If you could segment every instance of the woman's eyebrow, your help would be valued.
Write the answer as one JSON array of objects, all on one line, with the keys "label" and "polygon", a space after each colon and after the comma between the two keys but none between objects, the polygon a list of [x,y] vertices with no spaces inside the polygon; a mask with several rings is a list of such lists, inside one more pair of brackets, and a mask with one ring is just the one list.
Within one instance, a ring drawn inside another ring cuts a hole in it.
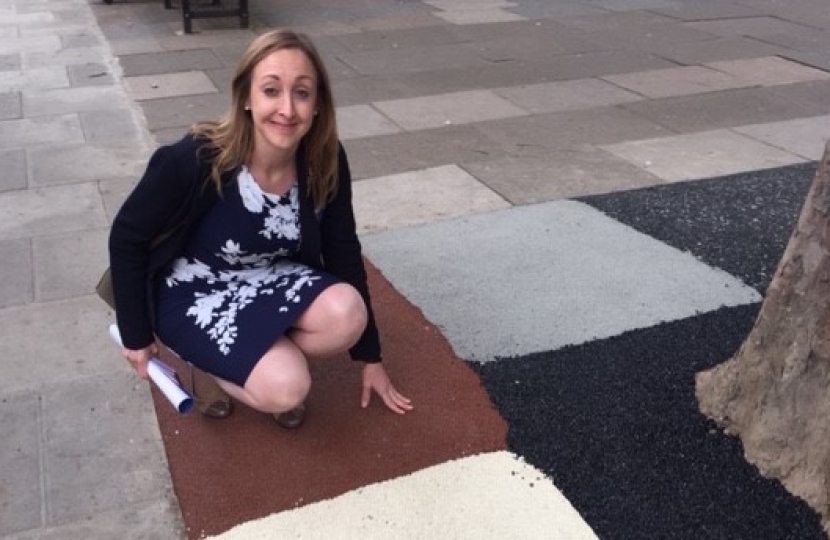
[{"label": "woman's eyebrow", "polygon": [[[279,81],[281,80],[279,76],[275,74],[266,74],[261,77],[261,80],[275,79],[275,80]],[[296,78],[296,80],[306,80],[314,82],[315,78],[310,75],[301,75]]]}]

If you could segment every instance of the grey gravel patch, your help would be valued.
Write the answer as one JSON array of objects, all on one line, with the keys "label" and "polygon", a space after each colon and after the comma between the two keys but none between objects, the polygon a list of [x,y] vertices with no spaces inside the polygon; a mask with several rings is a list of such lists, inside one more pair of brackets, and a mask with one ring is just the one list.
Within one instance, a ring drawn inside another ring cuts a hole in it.
[{"label": "grey gravel patch", "polygon": [[729,306],[758,302],[761,295],[725,272],[709,267],[689,255],[627,227],[584,204],[572,201],[555,202],[522,207],[364,237],[365,252],[395,287],[423,311],[426,317],[441,328],[459,356],[476,362],[565,347]]}]

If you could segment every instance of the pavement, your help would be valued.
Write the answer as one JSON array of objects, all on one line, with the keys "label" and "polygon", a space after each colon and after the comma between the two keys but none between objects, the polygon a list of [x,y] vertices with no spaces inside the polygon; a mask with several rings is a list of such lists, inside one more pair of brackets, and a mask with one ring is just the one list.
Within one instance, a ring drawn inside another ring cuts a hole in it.
[{"label": "pavement", "polygon": [[[368,0],[251,2],[251,28],[242,29],[234,18],[194,20],[194,34],[183,35],[181,16],[158,1],[0,0],[0,369],[0,539],[275,538],[825,538],[816,513],[742,459],[740,442],[722,433],[696,410],[693,374],[730,358],[748,331],[797,217],[830,131],[830,15],[825,0]],[[308,425],[288,436],[248,410],[222,424],[175,414],[157,393],[132,375],[106,334],[113,315],[91,292],[105,263],[109,222],[156,145],[177,139],[192,121],[219,116],[228,103],[227,84],[241,50],[259,31],[288,25],[313,35],[325,58],[335,87],[340,133],[352,164],[356,210],[390,370],[417,402],[414,414],[393,419],[375,403],[367,412],[354,408],[355,370],[346,361],[320,367]]]}]

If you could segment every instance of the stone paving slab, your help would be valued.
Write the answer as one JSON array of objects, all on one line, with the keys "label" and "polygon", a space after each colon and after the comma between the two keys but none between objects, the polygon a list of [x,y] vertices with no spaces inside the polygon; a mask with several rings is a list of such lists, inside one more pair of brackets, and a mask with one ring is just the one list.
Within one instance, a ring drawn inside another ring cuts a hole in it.
[{"label": "stone paving slab", "polygon": [[[484,47],[493,42],[498,43],[505,42],[512,37],[531,36],[536,37],[548,47],[553,43],[551,52],[559,51],[561,47],[566,47],[569,40],[583,41],[584,33],[577,29],[570,28],[562,24],[557,20],[549,19],[547,20],[528,20],[487,25],[446,25],[447,30],[457,37],[463,43],[469,43],[472,47],[480,46]],[[594,44],[595,50],[600,50],[603,48]],[[554,42],[560,40],[559,44]]]},{"label": "stone paving slab", "polygon": [[[545,156],[553,149],[563,149],[586,144],[595,145],[608,144],[623,141],[652,138],[676,134],[657,123],[623,109],[618,106],[556,113],[540,114],[517,118],[480,123],[474,127],[498,145],[505,153],[515,156]],[[468,160],[459,158],[463,163]]]},{"label": "stone paving slab", "polygon": [[0,442],[0,482],[14,497],[5,498],[0,506],[0,537],[17,539],[36,538],[73,539],[122,537],[128,529],[135,538],[170,538],[181,526],[177,510],[168,500],[156,501],[157,494],[170,489],[148,387],[123,369],[119,373],[35,386],[36,390],[0,393],[0,423],[4,436]]},{"label": "stone paving slab", "polygon": [[17,70],[5,72],[0,80],[0,92],[20,91],[24,89],[39,89],[68,88],[70,85],[66,72],[57,71],[53,69],[44,68],[33,70]]},{"label": "stone paving slab", "polygon": [[[341,46],[339,53],[347,52],[389,50],[400,50],[421,47],[428,43],[433,46],[457,44],[463,42],[449,25],[434,26],[400,29],[394,32],[382,31],[374,31],[346,34],[333,36],[332,40]],[[324,43],[318,43],[318,47],[331,50],[333,45],[329,41]]]},{"label": "stone paving slab", "polygon": [[[203,71],[205,74],[215,86],[219,92],[226,95],[230,95],[230,86],[234,76],[235,68],[231,67],[223,67]],[[226,100],[230,103],[230,97]]]},{"label": "stone paving slab", "polygon": [[223,67],[224,63],[219,60],[211,49],[188,49],[179,51],[166,51],[155,53],[129,55],[121,56],[119,62],[123,70],[123,75],[127,77],[151,75],[165,73],[195,71],[201,71]]},{"label": "stone paving slab", "polygon": [[153,132],[154,139],[160,144],[171,144],[181,139],[186,130],[186,126],[179,126],[177,127],[164,128]]},{"label": "stone paving slab", "polygon": [[652,174],[670,182],[674,182],[726,175],[745,171],[771,168],[804,162],[804,158],[762,143],[729,130],[717,130],[657,139],[624,142],[619,144],[602,146],[605,150],[640,167],[644,168]]},{"label": "stone paving slab", "polygon": [[[237,24],[232,24],[230,28],[222,28],[212,29],[208,32],[203,32],[185,35],[178,31],[173,31],[169,29],[157,38],[158,43],[167,51],[178,51],[192,49],[201,49],[210,48],[215,49],[230,48],[241,52],[259,32],[252,29],[240,29]],[[176,22],[173,26],[178,29],[180,25],[180,15],[174,13],[173,16]]]},{"label": "stone paving slab", "polygon": [[671,21],[673,22],[660,22],[644,25],[637,25],[630,27],[618,26],[613,28],[591,29],[586,31],[588,38],[603,44],[606,50],[629,50],[651,52],[659,55],[665,44],[692,43],[700,43],[713,39],[711,34]]},{"label": "stone paving slab", "polygon": [[763,14],[759,9],[746,5],[730,2],[682,2],[673,6],[669,6],[661,8],[652,8],[650,11],[673,18],[679,19],[683,21],[700,21],[722,19],[757,17]]},{"label": "stone paving slab", "polygon": [[131,55],[163,52],[165,48],[156,37],[150,36],[137,36],[128,39],[122,38],[110,38],[109,43],[113,55],[117,57]]},{"label": "stone paving slab", "polygon": [[515,21],[525,19],[520,15],[511,13],[505,9],[497,8],[488,9],[462,10],[453,9],[436,12],[436,16],[453,24],[465,25],[466,24],[488,24]]},{"label": "stone paving slab", "polygon": [[597,43],[581,32],[553,23],[539,21],[532,24],[514,25],[512,33],[493,32],[494,35],[481,36],[467,45],[478,54],[492,62],[523,61],[534,61],[543,62],[554,56],[595,52],[602,49]]},{"label": "stone paving slab", "polygon": [[[71,299],[9,307],[0,309],[0,366],[4,374],[3,391],[15,391],[34,388],[51,383],[67,383],[76,378],[95,376],[112,372],[123,363],[106,332],[112,317],[98,296],[89,295]],[[60,339],[44,339],[45,331],[51,336],[60,336]],[[123,371],[124,376],[128,378],[129,372]]]},{"label": "stone paving slab", "polygon": [[125,140],[119,147],[102,147],[87,145],[67,145],[43,147],[28,151],[29,163],[29,183],[31,187],[43,187],[74,183],[85,183],[114,177],[138,177],[146,166],[146,160],[149,156],[149,150],[134,141]]},{"label": "stone paving slab", "polygon": [[0,150],[0,161],[3,165],[3,173],[0,177],[0,192],[20,190],[27,188],[26,163],[25,149],[12,149],[10,150]]},{"label": "stone paving slab", "polygon": [[564,81],[523,86],[493,89],[495,93],[533,114],[586,109],[609,106],[644,99],[640,96],[599,79],[581,79],[570,81]]},{"label": "stone paving slab", "polygon": [[[332,82],[336,104],[340,107],[345,107],[361,105],[377,101],[415,97],[419,94],[411,85],[401,82],[397,76],[377,75],[368,77],[342,78]],[[453,92],[460,89],[456,87],[452,87]],[[441,93],[441,89],[431,93]],[[338,130],[343,127],[338,124]]]},{"label": "stone paving slab", "polygon": [[793,51],[786,53],[782,53],[782,56],[786,56],[788,58],[801,63],[807,65],[826,71],[830,70],[830,46],[826,50],[803,52]]},{"label": "stone paving slab", "polygon": [[60,68],[64,66],[75,65],[81,65],[91,63],[104,63],[108,56],[104,47],[100,46],[92,47],[62,49],[56,52],[46,51],[27,51],[23,53],[22,60],[24,68],[29,69]]},{"label": "stone paving slab", "polygon": [[218,89],[203,72],[197,71],[176,73],[169,73],[132,77],[123,77],[123,82],[130,98],[136,101],[140,101],[181,96],[216,93]]},{"label": "stone paving slab", "polygon": [[426,223],[509,207],[510,203],[455,165],[446,166],[363,180],[355,183],[353,188],[355,213],[360,235],[403,226]]},{"label": "stone paving slab", "polygon": [[123,108],[125,100],[124,92],[113,86],[91,86],[23,92],[23,108],[24,114],[28,119],[40,116],[50,116],[63,115],[75,112],[110,110],[116,108]]},{"label": "stone paving slab", "polygon": [[766,87],[762,88],[749,88],[680,97],[620,104],[619,107],[667,128],[679,132],[697,132],[756,123],[766,123],[827,114],[827,109],[820,104],[807,100],[794,99],[783,87]]},{"label": "stone paving slab", "polygon": [[110,178],[98,183],[99,189],[103,202],[107,224],[111,224],[113,218],[134,187],[137,180],[134,176],[127,178]]},{"label": "stone paving slab", "polygon": [[760,294],[724,272],[707,266],[687,253],[683,253],[626,226],[579,202],[555,201],[363,236],[364,251],[383,274],[445,334],[460,358],[480,362],[550,350],[617,335],[628,330],[649,327],[665,321],[681,319],[726,306],[733,306],[760,301]]},{"label": "stone paving slab", "polygon": [[[782,19],[787,20],[812,27],[827,29],[830,25],[830,14],[827,13],[826,6],[819,1],[811,0],[804,2],[798,2],[794,4],[778,5],[775,3],[769,3],[765,6],[768,14],[777,16]],[[797,9],[787,9],[794,6]]]},{"label": "stone paving slab", "polygon": [[830,73],[799,64],[779,57],[764,57],[762,58],[746,59],[712,62],[704,65],[728,74],[745,82],[745,86],[767,86],[787,84],[817,80],[825,80],[830,79]]},{"label": "stone paving slab", "polygon": [[61,43],[63,48],[85,47],[106,44],[98,32],[90,32],[90,24],[94,24],[94,18],[67,9],[59,10],[56,2],[53,20],[46,22],[29,24],[19,27],[20,37],[27,37],[56,35],[61,37]]},{"label": "stone paving slab", "polygon": [[652,99],[656,99],[699,94],[748,86],[745,82],[728,74],[702,66],[686,66],[675,68],[608,76],[602,77],[607,81]]},{"label": "stone paving slab", "polygon": [[649,10],[657,8],[663,8],[676,5],[673,0],[596,0],[596,4],[610,11],[615,11],[626,12],[632,10]]},{"label": "stone paving slab", "polygon": [[518,14],[529,20],[534,20],[558,17],[575,16],[580,16],[605,13],[606,11],[600,7],[577,1],[565,1],[550,2],[543,0],[537,0],[533,1],[523,1],[515,7],[510,8],[511,12]]},{"label": "stone paving slab", "polygon": [[[686,23],[687,26],[711,33],[718,36],[725,37],[745,36],[757,38],[767,38],[774,35],[796,34],[810,30],[805,26],[765,15],[758,17],[748,17],[701,21],[694,21]],[[768,38],[762,40],[769,42]]]},{"label": "stone paving slab", "polygon": [[641,31],[651,25],[674,22],[673,18],[663,15],[658,12],[660,8],[671,7],[669,6],[658,6],[656,10],[624,9],[611,9],[604,5],[596,4],[604,10],[604,12],[582,16],[562,17],[557,22],[564,25],[582,30],[595,32],[620,30],[624,28],[630,31]]},{"label": "stone paving slab", "polygon": [[[145,131],[144,118],[136,118],[136,111],[132,109],[114,108],[115,109],[81,112],[79,115],[87,143],[93,147],[120,148],[129,148],[133,151],[132,155],[123,156],[126,162],[133,161],[146,156],[146,149],[149,143],[149,138]],[[120,163],[115,169],[115,174],[125,167]]]},{"label": "stone paving slab", "polygon": [[537,81],[542,76],[546,80],[570,80],[633,72],[676,67],[676,63],[652,54],[641,51],[615,50],[607,51],[601,51],[552,57],[549,61],[536,67]]},{"label": "stone paving slab", "polygon": [[147,383],[136,378],[116,355],[108,356],[110,373],[63,382],[44,389],[42,399],[42,418],[44,465],[49,475],[45,497],[48,501],[47,524],[58,524],[75,521],[100,512],[122,509],[137,503],[153,501],[158,495],[169,489],[169,477],[166,473],[166,462]]},{"label": "stone paving slab", "polygon": [[[5,538],[14,533],[38,527],[41,523],[42,515],[41,475],[40,404],[38,397],[34,392],[22,392],[12,394],[0,393],[0,427],[4,435],[0,439],[0,486],[3,486],[0,496],[0,537]],[[32,489],[33,482],[37,488]]]},{"label": "stone paving slab", "polygon": [[46,33],[56,33],[61,35],[61,40],[62,46],[66,49],[100,46],[106,46],[106,42],[100,34],[92,34],[86,33],[86,28],[82,25],[73,26],[62,23],[59,25],[48,25],[42,28],[37,28],[36,31],[40,31]]},{"label": "stone paving slab", "polygon": [[[373,97],[372,101],[382,101],[399,97],[412,98],[458,92],[541,82],[556,78],[553,74],[559,74],[558,67],[549,65],[558,57],[554,57],[542,62],[528,61],[491,63],[485,68],[474,66],[440,69],[427,72],[414,72],[380,78],[381,87],[377,89],[370,88],[367,93]],[[375,81],[367,79],[364,84],[371,87]],[[392,94],[383,95],[382,90]],[[359,102],[366,102],[365,98]]]},{"label": "stone paving slab", "polygon": [[[0,71],[19,71],[21,68],[20,54],[0,54]],[[10,35],[6,36],[3,35],[3,32],[0,28],[0,39],[15,37]]]},{"label": "stone paving slab", "polygon": [[72,87],[97,86],[106,86],[115,84],[115,79],[109,66],[103,63],[93,62],[88,62],[80,65],[67,65],[66,70]]},{"label": "stone paving slab", "polygon": [[32,301],[34,297],[33,290],[33,277],[32,250],[30,240],[26,238],[0,241],[0,259],[3,263],[0,267],[0,308],[27,303]]},{"label": "stone paving slab", "polygon": [[397,124],[408,130],[428,129],[453,124],[465,124],[474,122],[528,115],[527,111],[514,105],[489,90],[474,90],[470,91],[408,99],[378,102],[373,105]]},{"label": "stone paving slab", "polygon": [[403,130],[388,118],[369,105],[354,105],[346,107],[339,107],[336,112],[339,138],[345,140],[398,133]]},{"label": "stone paving slab", "polygon": [[105,222],[100,196],[95,185],[90,183],[41,189],[0,193],[0,215],[5,216],[0,222],[0,240],[31,237],[50,234],[86,230],[104,226]]},{"label": "stone paving slab", "polygon": [[31,258],[33,269],[34,281],[34,298],[37,302],[69,298],[88,295],[94,288],[102,271],[108,264],[108,254],[107,247],[108,231],[101,229],[77,232],[65,235],[53,235],[31,239]]},{"label": "stone paving slab", "polygon": [[0,26],[18,26],[31,25],[39,23],[48,23],[55,20],[54,14],[47,12],[23,13],[16,12],[15,10],[10,10],[6,13],[3,13],[3,17],[0,21]]},{"label": "stone paving slab", "polygon": [[55,36],[36,36],[24,38],[20,37],[12,40],[6,40],[0,41],[0,54],[17,54],[46,53],[53,54],[58,53],[61,49],[61,45],[59,37]]},{"label": "stone paving slab", "polygon": [[800,30],[794,33],[778,32],[773,32],[763,35],[758,38],[771,43],[797,51],[809,51],[825,49],[830,45],[830,31],[813,27],[814,22],[803,23],[803,25]]},{"label": "stone paving slab", "polygon": [[830,111],[830,81],[812,81],[803,83],[796,83],[791,85],[771,87],[765,88],[765,95],[772,96],[777,100],[784,99],[788,99],[793,102],[802,104],[816,113],[800,115],[801,117],[823,115]]},{"label": "stone paving slab", "polygon": [[148,129],[155,134],[158,131],[170,128],[176,128],[177,138],[183,136],[188,126],[197,121],[218,117],[227,110],[230,100],[227,95],[214,92],[191,96],[182,96],[146,101],[142,103]]},{"label": "stone paving slab", "polygon": [[644,170],[594,147],[582,146],[573,148],[549,150],[543,157],[506,157],[462,164],[463,168],[493,190],[515,205],[521,205],[609,192],[626,189],[635,189],[663,183],[661,179]]},{"label": "stone paving slab", "polygon": [[151,540],[168,540],[172,538],[185,538],[179,511],[168,500],[136,502],[112,511],[100,511],[79,521],[30,530],[12,536],[12,540],[110,540],[124,537]]},{"label": "stone paving slab", "polygon": [[439,69],[468,68],[472,66],[485,67],[488,62],[463,45],[431,46],[426,44],[422,47],[403,50],[388,50],[348,53],[339,55],[340,60],[362,75],[391,74],[410,72],[434,71]]},{"label": "stone paving slab", "polygon": [[20,91],[12,91],[0,93],[0,120],[19,119],[22,117],[22,97]]},{"label": "stone paving slab", "polygon": [[766,124],[757,124],[731,128],[737,132],[802,157],[808,160],[820,160],[827,141],[830,137],[830,115]]},{"label": "stone paving slab", "polygon": [[693,65],[716,61],[763,57],[775,55],[791,54],[793,50],[742,36],[731,36],[699,42],[685,43],[662,43],[659,54],[665,58],[679,63],[683,65]]},{"label": "stone paving slab", "polygon": [[496,157],[507,154],[499,145],[475,127],[468,125],[461,126],[448,126],[434,130],[426,130],[344,141],[344,146],[348,150],[352,175],[356,179],[372,178],[455,163],[475,161],[487,156]]},{"label": "stone paving slab", "polygon": [[79,119],[76,114],[66,114],[65,115],[34,117],[0,122],[0,147],[9,148],[35,147],[57,143],[83,142],[83,134]]},{"label": "stone paving slab", "polygon": [[[102,32],[105,38],[109,41],[117,41],[123,39],[128,39],[152,37],[161,38],[171,35],[171,22],[143,22],[141,18],[117,23],[108,24],[101,27]],[[113,9],[109,5],[106,9]]]}]

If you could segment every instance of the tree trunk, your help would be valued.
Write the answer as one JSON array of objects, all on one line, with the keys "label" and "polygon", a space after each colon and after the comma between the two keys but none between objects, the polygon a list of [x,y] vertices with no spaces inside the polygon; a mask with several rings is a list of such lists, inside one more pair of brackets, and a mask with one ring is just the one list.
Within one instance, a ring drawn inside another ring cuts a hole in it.
[{"label": "tree trunk", "polygon": [[696,392],[701,412],[714,420],[728,433],[741,437],[746,459],[756,465],[763,475],[779,479],[790,492],[806,500],[822,517],[825,530],[830,532],[830,346],[830,189],[830,143],[828,143],[794,231],[767,292],[754,327],[734,357],[710,370],[696,374]]}]

